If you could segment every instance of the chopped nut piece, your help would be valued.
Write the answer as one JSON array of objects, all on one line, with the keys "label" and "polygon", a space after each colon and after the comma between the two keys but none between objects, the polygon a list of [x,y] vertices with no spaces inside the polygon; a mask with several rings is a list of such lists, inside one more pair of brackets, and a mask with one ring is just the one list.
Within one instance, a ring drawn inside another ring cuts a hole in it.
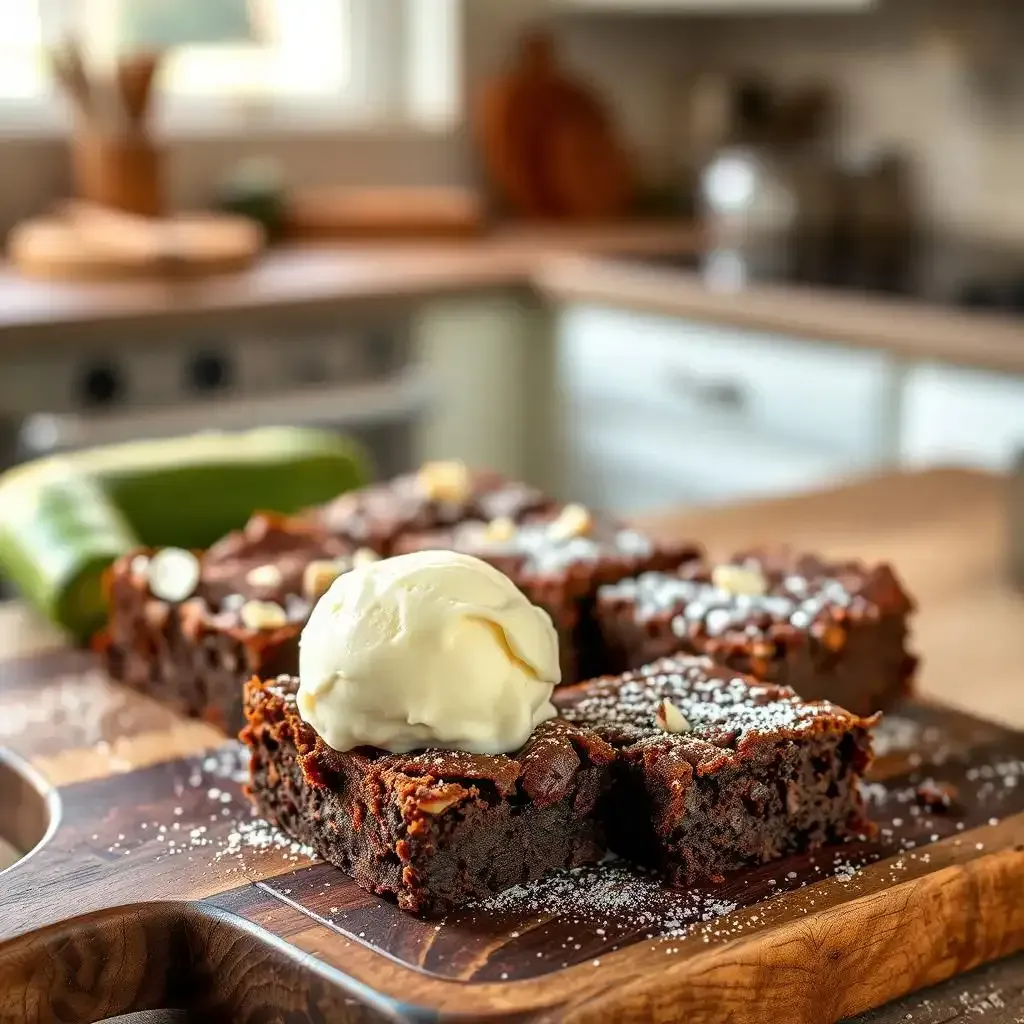
[{"label": "chopped nut piece", "polygon": [[917,803],[922,807],[935,812],[941,812],[948,811],[958,799],[958,790],[954,785],[948,782],[941,782],[929,777],[918,785],[915,794]]},{"label": "chopped nut piece", "polygon": [[200,598],[191,598],[181,603],[177,610],[182,635],[192,642],[198,642],[204,631],[207,612],[207,604]]},{"label": "chopped nut piece", "polygon": [[455,460],[424,463],[419,472],[419,483],[426,496],[433,500],[454,503],[464,502],[471,492],[472,485],[469,470],[463,462]]},{"label": "chopped nut piece", "polygon": [[515,536],[517,529],[515,522],[509,517],[505,516],[500,516],[490,521],[485,528],[484,533],[485,540],[501,542],[510,540]]},{"label": "chopped nut piece", "polygon": [[688,721],[679,709],[665,697],[657,707],[655,713],[655,723],[659,729],[671,733],[680,733],[689,731],[691,727]]},{"label": "chopped nut piece", "polygon": [[786,783],[786,808],[787,814],[794,816],[798,814],[803,804],[803,795],[798,784],[791,780]]},{"label": "chopped nut piece", "polygon": [[334,581],[344,570],[342,565],[333,560],[314,560],[307,564],[303,572],[302,587],[304,596],[311,602],[315,602],[326,592]]},{"label": "chopped nut piece", "polygon": [[417,806],[424,812],[433,815],[437,815],[442,813],[457,802],[459,798],[456,794],[447,796],[440,796],[427,800],[419,802]]},{"label": "chopped nut piece", "polygon": [[353,569],[374,563],[380,560],[380,555],[371,549],[366,547],[361,547],[354,552],[351,562]]},{"label": "chopped nut piece", "polygon": [[571,503],[565,506],[558,517],[550,525],[548,529],[549,534],[556,539],[567,540],[577,537],[587,536],[591,531],[594,525],[592,516],[587,508],[581,504]]},{"label": "chopped nut piece", "polygon": [[818,621],[812,625],[811,632],[829,651],[838,652],[845,646],[847,634],[845,629],[838,624]]},{"label": "chopped nut piece", "polygon": [[170,609],[167,602],[163,600],[147,600],[144,606],[143,615],[146,622],[150,627],[159,630],[163,629],[167,622],[170,614]]},{"label": "chopped nut piece", "polygon": [[255,567],[246,574],[246,581],[250,586],[274,588],[281,585],[283,577],[279,568],[272,564],[264,564]]},{"label": "chopped nut piece", "polygon": [[163,549],[152,556],[146,569],[146,576],[149,587],[153,595],[167,601],[178,602],[184,601],[194,593],[200,579],[200,564],[195,555],[184,549],[170,547]]},{"label": "chopped nut piece", "polygon": [[712,572],[712,582],[715,587],[733,595],[752,596],[762,596],[767,592],[768,582],[764,575],[758,570],[730,564],[716,566]]},{"label": "chopped nut piece", "polygon": [[245,602],[240,611],[241,621],[246,628],[254,630],[267,630],[280,628],[288,624],[288,618],[284,609],[277,602],[252,600]]}]

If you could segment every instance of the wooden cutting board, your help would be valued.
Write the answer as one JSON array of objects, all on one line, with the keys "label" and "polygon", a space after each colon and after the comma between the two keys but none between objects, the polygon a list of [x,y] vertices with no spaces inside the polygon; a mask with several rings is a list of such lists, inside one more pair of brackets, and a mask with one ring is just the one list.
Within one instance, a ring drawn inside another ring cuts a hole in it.
[{"label": "wooden cutting board", "polygon": [[623,216],[628,212],[634,195],[634,181],[628,157],[614,129],[611,116],[597,97],[586,87],[560,71],[554,41],[545,33],[531,33],[524,38],[512,69],[483,86],[475,115],[476,134],[488,175],[499,196],[515,214],[538,218],[562,217],[577,220],[599,220]]},{"label": "wooden cutting board", "polygon": [[52,280],[87,281],[120,280],[147,277],[189,278],[236,271],[249,267],[263,248],[264,239],[260,227],[246,218],[223,214],[203,213],[155,219],[132,216],[89,204],[75,203],[58,215],[27,220],[13,229],[8,241],[8,258],[25,275]]},{"label": "wooden cutting board", "polygon": [[[439,922],[418,922],[358,888],[340,871],[316,862],[251,818],[241,788],[246,762],[239,746],[109,681],[86,653],[57,649],[0,664],[0,743],[34,765],[0,762],[0,830],[21,847],[42,846],[0,876],[0,1021],[88,1022],[142,1009],[187,1008],[204,1019],[318,1021],[660,1021],[825,1024],[1024,947],[1024,736],[938,706],[911,704],[889,718],[869,795],[882,832],[878,840],[790,859],[735,876],[716,888],[677,891],[622,865],[607,864],[525,887]],[[937,814],[918,805],[915,780],[929,777],[954,786],[960,795],[952,811]]]}]

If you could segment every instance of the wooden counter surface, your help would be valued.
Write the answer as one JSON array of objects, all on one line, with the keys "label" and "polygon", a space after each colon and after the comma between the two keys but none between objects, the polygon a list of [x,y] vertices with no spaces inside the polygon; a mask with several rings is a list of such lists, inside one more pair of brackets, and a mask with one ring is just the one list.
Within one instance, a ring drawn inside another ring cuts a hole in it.
[{"label": "wooden counter surface", "polygon": [[628,254],[691,253],[699,246],[699,232],[686,222],[640,221],[614,225],[574,227],[530,226],[500,229],[476,239],[408,242],[356,242],[331,245],[284,246],[272,249],[249,271],[192,281],[141,281],[97,284],[49,282],[27,279],[9,266],[0,266],[0,341],[31,333],[33,341],[52,330],[66,336],[69,329],[105,323],[158,318],[166,322],[184,316],[365,300],[416,298],[420,296],[469,292],[496,287],[529,286],[533,271],[545,260],[563,254]]},{"label": "wooden counter surface", "polygon": [[910,360],[936,361],[1024,374],[1024,320],[1003,315],[964,311],[925,303],[796,286],[752,285],[737,293],[711,290],[692,272],[577,257],[545,261],[535,272],[532,281],[541,294],[557,302],[584,302],[781,334],[790,337],[884,350]]}]

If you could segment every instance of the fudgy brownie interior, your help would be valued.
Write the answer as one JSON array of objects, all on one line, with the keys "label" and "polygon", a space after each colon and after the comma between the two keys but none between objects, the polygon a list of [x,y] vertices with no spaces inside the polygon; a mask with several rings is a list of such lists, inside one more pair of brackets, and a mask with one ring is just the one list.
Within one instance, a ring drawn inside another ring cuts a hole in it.
[{"label": "fudgy brownie interior", "polygon": [[713,664],[709,659],[677,656],[620,676],[602,678],[557,691],[554,699],[568,720],[595,732],[617,750],[610,790],[600,809],[611,847],[622,855],[658,867],[680,884],[721,877],[728,871],[871,831],[857,784],[872,759],[870,730],[876,719],[862,719],[828,703],[805,702],[788,688],[762,683]]}]

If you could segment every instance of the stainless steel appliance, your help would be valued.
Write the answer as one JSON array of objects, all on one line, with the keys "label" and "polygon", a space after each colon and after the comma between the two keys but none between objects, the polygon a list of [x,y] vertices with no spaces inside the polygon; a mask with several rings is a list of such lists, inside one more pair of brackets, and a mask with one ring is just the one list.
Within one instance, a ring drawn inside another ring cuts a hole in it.
[{"label": "stainless steel appliance", "polygon": [[708,248],[704,256],[704,270],[710,282],[724,289],[739,289],[751,279],[786,274],[791,262],[789,248],[782,242],[789,237],[797,216],[797,201],[789,168],[780,156],[775,127],[777,100],[769,87],[761,82],[739,82],[731,99],[727,133],[714,154],[707,161],[699,174],[698,209],[708,237]]},{"label": "stainless steel appliance", "polygon": [[193,326],[164,326],[160,321],[136,326],[113,324],[100,333],[92,329],[52,344],[7,345],[0,382],[0,467],[52,452],[130,439],[176,435],[203,429],[238,429],[267,424],[322,425],[349,432],[367,444],[380,473],[390,474],[408,467],[413,460],[415,426],[429,399],[428,381],[411,352],[408,317],[402,314],[349,315],[293,313],[209,322]]}]

